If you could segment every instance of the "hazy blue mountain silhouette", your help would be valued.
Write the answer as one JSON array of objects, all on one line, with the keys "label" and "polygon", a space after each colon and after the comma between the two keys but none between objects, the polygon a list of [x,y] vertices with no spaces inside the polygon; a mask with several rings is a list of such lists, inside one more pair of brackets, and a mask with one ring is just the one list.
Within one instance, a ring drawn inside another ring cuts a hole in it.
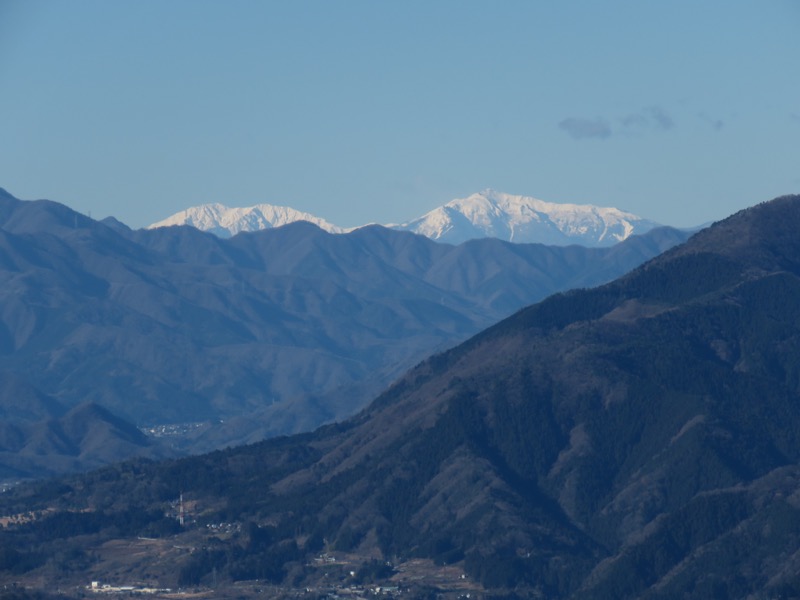
[{"label": "hazy blue mountain silhouette", "polygon": [[137,425],[190,422],[208,422],[180,440],[181,447],[194,451],[262,439],[266,436],[312,429],[322,423],[352,415],[383,387],[424,356],[457,343],[511,313],[558,290],[607,281],[686,238],[687,234],[671,229],[656,230],[608,249],[562,248],[478,240],[456,246],[439,244],[420,236],[374,226],[335,236],[304,222],[224,240],[189,227],[133,231],[113,219],[98,222],[51,201],[19,201],[5,191],[0,196],[0,272],[3,294],[0,304],[0,346],[3,368],[68,408],[90,401]]},{"label": "hazy blue mountain silhouette", "polygon": [[[161,528],[172,543],[207,543],[205,552],[139,561],[135,567],[143,573],[170,561],[164,584],[198,585],[257,578],[300,588],[325,581],[320,569],[308,565],[323,551],[348,553],[347,569],[389,559],[397,565],[418,557],[463,567],[478,592],[503,597],[594,598],[796,598],[800,580],[794,567],[800,540],[800,252],[800,196],[788,196],[737,213],[607,285],[553,295],[414,367],[354,418],[307,433],[171,462],[126,464],[57,484],[21,489],[0,499],[7,514],[22,501],[33,507],[60,507],[64,515],[91,508],[99,498],[114,498],[93,538],[81,543],[79,522],[66,537],[86,553],[121,535],[114,524],[147,510],[150,517],[124,535]],[[166,530],[161,506],[179,494],[200,508],[195,516],[200,523],[237,522],[241,532],[224,539],[196,528]],[[41,562],[57,554],[63,541],[51,542],[46,522],[0,533],[0,544],[40,542]],[[18,569],[35,555],[9,555]],[[6,566],[4,580],[20,577]],[[33,581],[46,574],[29,567]],[[102,557],[92,569],[108,568]]]}]

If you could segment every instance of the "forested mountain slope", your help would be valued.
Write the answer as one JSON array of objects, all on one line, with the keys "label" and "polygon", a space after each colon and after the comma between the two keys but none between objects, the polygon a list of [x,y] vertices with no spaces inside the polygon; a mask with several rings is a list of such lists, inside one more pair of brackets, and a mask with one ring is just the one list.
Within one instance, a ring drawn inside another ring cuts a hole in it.
[{"label": "forested mountain slope", "polygon": [[4,191],[0,196],[0,348],[4,372],[26,382],[67,409],[90,401],[137,425],[186,424],[187,436],[169,438],[184,451],[199,451],[262,439],[266,436],[313,429],[321,423],[350,416],[403,371],[432,352],[453,345],[529,303],[563,288],[595,284],[613,278],[687,237],[684,233],[662,228],[609,249],[555,248],[481,240],[458,246],[441,245],[416,235],[371,226],[345,235],[332,235],[304,222],[224,240],[189,227],[134,231],[110,219],[100,224],[53,201],[19,201]]},{"label": "forested mountain slope", "polygon": [[[800,533],[800,246],[800,197],[791,195],[742,211],[606,286],[556,295],[520,312],[458,346],[419,364],[353,419],[306,434],[168,463],[126,465],[58,484],[16,490],[2,498],[4,511],[48,507],[96,519],[92,538],[63,538],[98,556],[92,572],[107,567],[99,544],[120,532],[108,524],[130,516],[126,536],[147,530],[172,541],[204,535],[193,525],[176,532],[162,516],[180,492],[195,508],[196,523],[235,522],[240,529],[223,539],[206,534],[204,552],[171,557],[171,582],[185,584],[260,578],[290,586],[313,585],[321,575],[311,559],[322,551],[351,553],[350,560],[380,559],[401,567],[417,556],[464,568],[475,593],[548,598],[795,598],[800,590],[797,565]],[[2,544],[34,543],[43,557],[53,550],[43,521],[2,532]],[[30,553],[14,558],[33,578],[45,573]]]}]

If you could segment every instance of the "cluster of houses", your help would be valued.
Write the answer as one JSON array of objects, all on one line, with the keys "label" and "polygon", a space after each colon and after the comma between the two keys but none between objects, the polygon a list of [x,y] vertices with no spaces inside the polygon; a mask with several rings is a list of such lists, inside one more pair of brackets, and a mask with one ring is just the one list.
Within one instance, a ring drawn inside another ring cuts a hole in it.
[{"label": "cluster of houses", "polygon": [[102,584],[97,581],[92,581],[90,586],[86,588],[96,593],[115,593],[138,594],[145,594],[168,593],[172,591],[168,588],[157,588],[130,586],[112,586],[108,584]]}]

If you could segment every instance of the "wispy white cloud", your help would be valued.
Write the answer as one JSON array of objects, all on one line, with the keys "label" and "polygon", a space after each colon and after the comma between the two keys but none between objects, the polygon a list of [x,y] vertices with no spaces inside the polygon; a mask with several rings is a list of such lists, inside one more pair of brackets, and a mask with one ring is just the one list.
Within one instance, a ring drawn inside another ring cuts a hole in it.
[{"label": "wispy white cloud", "polygon": [[637,134],[652,131],[665,131],[674,128],[674,122],[672,118],[666,110],[657,106],[651,106],[634,113],[629,114],[619,119],[620,127],[617,133],[630,134]]},{"label": "wispy white cloud", "polygon": [[674,122],[668,112],[662,108],[657,106],[653,106],[645,109],[645,112],[649,117],[652,123],[654,123],[657,128],[664,130],[671,130],[674,126]]},{"label": "wispy white cloud", "polygon": [[605,139],[611,136],[612,132],[609,123],[605,119],[598,117],[594,119],[578,117],[569,117],[559,122],[558,127],[577,140],[594,138],[601,139]]},{"label": "wispy white cloud", "polygon": [[603,117],[590,118],[578,117],[570,117],[559,122],[558,126],[576,140],[588,139],[592,138],[605,139],[617,134],[628,135],[636,135],[656,131],[666,131],[672,129],[675,125],[671,116],[664,108],[657,106],[650,106],[636,112],[619,117],[613,120],[617,125],[612,127],[612,120]]},{"label": "wispy white cloud", "polygon": [[698,116],[710,126],[715,131],[719,131],[723,129],[726,123],[721,119],[717,117],[709,115],[708,113],[702,112]]}]

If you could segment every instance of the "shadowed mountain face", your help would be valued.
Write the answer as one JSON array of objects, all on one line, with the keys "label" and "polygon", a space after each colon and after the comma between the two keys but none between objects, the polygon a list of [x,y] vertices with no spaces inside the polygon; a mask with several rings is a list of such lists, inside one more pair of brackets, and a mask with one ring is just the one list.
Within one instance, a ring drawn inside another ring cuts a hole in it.
[{"label": "shadowed mountain face", "polygon": [[110,219],[101,224],[52,201],[22,202],[5,193],[0,198],[0,352],[3,368],[68,408],[90,400],[139,425],[224,420],[224,425],[199,427],[181,443],[193,451],[260,439],[269,435],[313,429],[321,423],[351,415],[404,370],[432,352],[453,345],[529,303],[561,289],[607,281],[687,237],[672,229],[657,230],[609,249],[555,248],[481,240],[454,247],[411,234],[370,226],[345,235],[331,235],[303,221],[282,228],[223,239],[186,227],[133,231]]},{"label": "shadowed mountain face", "polygon": [[147,438],[139,429],[117,417],[98,405],[86,402],[69,409],[13,374],[5,372],[0,374],[0,479],[16,480],[53,475],[96,467],[135,455],[157,458],[174,454]]},{"label": "shadowed mountain face", "polygon": [[[781,198],[738,213],[607,286],[557,295],[520,312],[453,349],[433,357],[414,368],[356,417],[318,432],[131,471],[129,467],[61,489],[64,506],[91,506],[92,498],[136,496],[149,507],[182,493],[207,508],[198,519],[250,521],[269,530],[268,540],[249,554],[219,553],[213,571],[234,579],[252,575],[243,561],[269,559],[279,564],[270,576],[278,580],[322,548],[404,560],[414,555],[462,565],[474,582],[527,597],[580,598],[739,598],[796,597],[798,589],[797,550],[800,546],[800,229],[800,196]],[[211,567],[197,560],[180,563],[185,581],[203,581]],[[43,493],[40,503],[57,501]]]}]

